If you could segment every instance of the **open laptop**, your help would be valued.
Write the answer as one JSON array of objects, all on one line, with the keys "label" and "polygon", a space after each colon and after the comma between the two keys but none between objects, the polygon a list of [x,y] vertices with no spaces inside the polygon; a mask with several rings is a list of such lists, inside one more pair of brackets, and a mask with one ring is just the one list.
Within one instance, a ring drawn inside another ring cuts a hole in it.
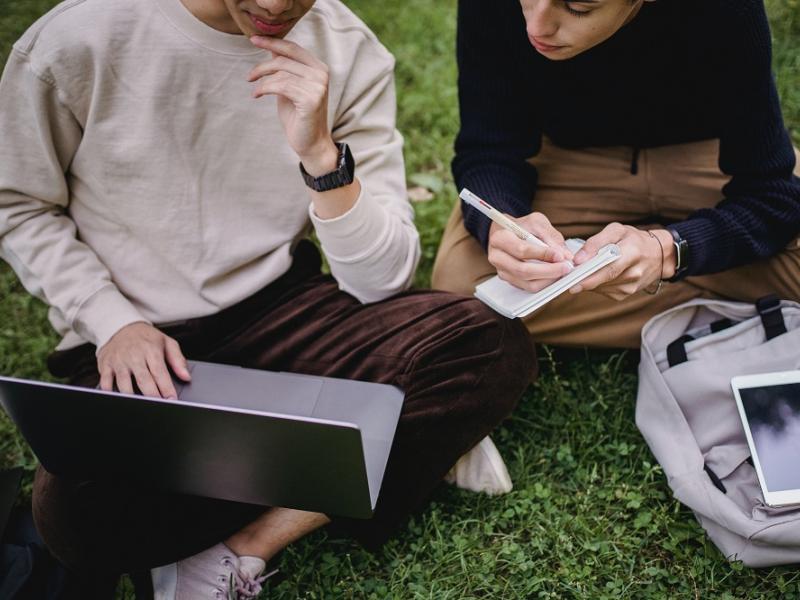
[{"label": "open laptop", "polygon": [[404,398],[399,388],[381,384],[260,370],[190,361],[191,383],[178,384],[178,400],[168,400],[4,377],[0,377],[0,403],[17,425],[44,467],[52,473],[80,479],[114,479],[135,482],[164,490],[269,506],[279,506],[348,517],[369,518],[374,510]]}]

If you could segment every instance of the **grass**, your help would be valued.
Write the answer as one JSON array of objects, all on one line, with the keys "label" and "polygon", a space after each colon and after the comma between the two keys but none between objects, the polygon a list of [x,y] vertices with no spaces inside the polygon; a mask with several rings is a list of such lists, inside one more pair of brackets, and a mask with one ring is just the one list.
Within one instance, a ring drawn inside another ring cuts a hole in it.
[{"label": "grass", "polygon": [[[316,534],[286,550],[281,563],[287,578],[268,594],[270,598],[460,599],[465,598],[800,598],[800,574],[792,567],[753,571],[723,559],[689,512],[673,499],[663,476],[635,427],[633,417],[636,386],[635,355],[599,353],[560,356],[546,353],[542,358],[543,376],[526,394],[514,416],[494,435],[515,480],[515,491],[498,499],[478,496],[442,486],[424,511],[418,514],[377,554],[369,554],[350,542]],[[432,201],[415,204],[425,253],[416,284],[427,285],[436,245],[454,197],[449,168],[452,140],[458,125],[453,53],[456,0],[387,2],[352,0],[347,2],[372,27],[397,58],[399,126],[406,138],[408,179],[425,182],[438,191]],[[0,266],[0,373],[46,379],[45,356],[56,340],[45,320],[45,308],[26,294],[8,268]],[[796,0],[767,0],[774,36],[774,63],[786,120],[796,144],[800,142],[800,3]],[[9,46],[39,14],[55,3],[51,0],[3,0],[0,17],[0,59],[5,60]],[[5,416],[0,414],[0,464],[33,467],[35,459]]]}]

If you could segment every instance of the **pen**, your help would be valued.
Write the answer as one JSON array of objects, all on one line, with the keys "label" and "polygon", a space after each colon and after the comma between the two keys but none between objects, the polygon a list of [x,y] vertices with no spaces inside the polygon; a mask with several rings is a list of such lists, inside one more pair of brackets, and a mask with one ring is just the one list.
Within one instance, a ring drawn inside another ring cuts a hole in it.
[{"label": "pen", "polygon": [[[545,248],[550,248],[547,244],[533,234],[521,227],[511,219],[497,210],[487,202],[477,196],[467,189],[463,188],[458,196],[471,206],[475,208],[496,223],[512,232],[520,239],[533,245]],[[574,266],[571,261],[566,261],[572,266]]]}]

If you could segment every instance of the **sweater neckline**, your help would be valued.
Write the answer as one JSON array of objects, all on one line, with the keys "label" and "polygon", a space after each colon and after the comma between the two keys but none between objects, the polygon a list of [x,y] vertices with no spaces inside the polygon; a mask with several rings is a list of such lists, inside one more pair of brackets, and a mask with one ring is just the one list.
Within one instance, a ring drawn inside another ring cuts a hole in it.
[{"label": "sweater neckline", "polygon": [[201,21],[186,8],[180,0],[153,0],[170,23],[184,35],[191,40],[209,50],[225,54],[244,55],[251,55],[263,53],[264,51],[253,46],[245,35],[226,33],[213,28]]}]

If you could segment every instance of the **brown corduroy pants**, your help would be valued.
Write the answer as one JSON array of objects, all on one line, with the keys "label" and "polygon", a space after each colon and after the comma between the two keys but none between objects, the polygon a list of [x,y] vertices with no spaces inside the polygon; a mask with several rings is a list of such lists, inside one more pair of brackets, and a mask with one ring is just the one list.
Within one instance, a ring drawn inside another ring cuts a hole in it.
[{"label": "brown corduroy pants", "polygon": [[[300,242],[291,271],[256,295],[218,314],[163,329],[180,343],[186,358],[259,368],[395,384],[406,392],[404,404],[374,518],[366,520],[333,519],[333,527],[372,548],[380,544],[409,512],[419,507],[455,461],[508,416],[536,371],[533,347],[521,324],[501,318],[473,299],[440,292],[411,291],[375,304],[364,305],[340,290],[332,277],[320,274],[320,255],[310,242]],[[222,541],[260,515],[266,507],[160,492],[120,482],[74,481],[54,476],[40,468],[36,474],[33,496],[34,517],[40,533],[55,556],[73,570],[95,574],[133,572],[176,561]],[[51,355],[50,371],[79,385],[94,386],[98,381],[94,346],[88,345]]]},{"label": "brown corduroy pants", "polygon": [[[721,188],[729,180],[718,168],[718,140],[713,140],[642,150],[638,158],[638,174],[631,174],[632,149],[628,147],[562,149],[545,139],[540,153],[530,160],[538,169],[539,183],[532,209],[544,214],[565,237],[589,238],[614,221],[646,229],[683,219],[696,209],[715,206],[722,198]],[[665,284],[657,295],[637,294],[619,302],[597,293],[563,294],[523,320],[534,341],[556,345],[639,348],[641,327],[651,317],[673,306],[695,298],[753,301],[772,292],[785,299],[800,300],[800,239],[796,239],[776,256],[716,274],[689,278],[673,284]],[[446,226],[434,267],[433,288],[466,295],[472,294],[475,286],[496,273],[479,244],[464,228],[460,206],[457,202]]]}]

